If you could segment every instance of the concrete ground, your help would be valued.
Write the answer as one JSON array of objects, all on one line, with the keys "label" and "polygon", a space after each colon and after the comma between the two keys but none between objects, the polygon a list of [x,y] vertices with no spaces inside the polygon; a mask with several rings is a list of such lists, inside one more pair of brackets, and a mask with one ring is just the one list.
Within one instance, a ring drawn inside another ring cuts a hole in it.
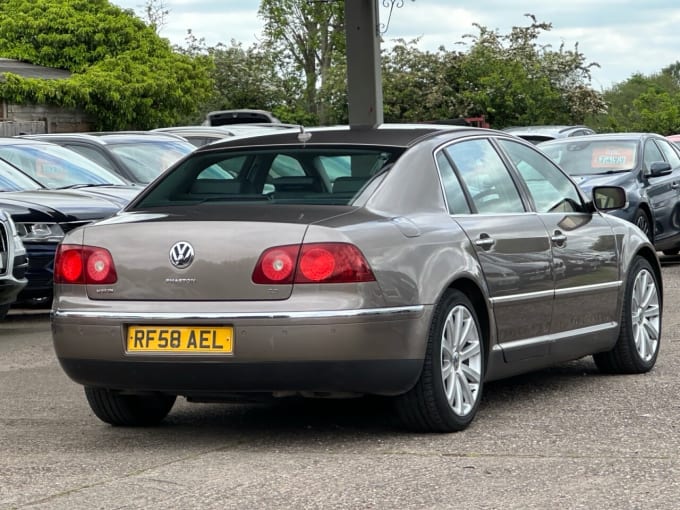
[{"label": "concrete ground", "polygon": [[130,429],[110,427],[98,421],[87,406],[82,389],[63,374],[52,350],[47,313],[14,311],[0,327],[0,509],[167,509],[171,508],[234,509],[667,509],[680,508],[680,354],[678,326],[680,322],[680,257],[664,259],[665,312],[661,353],[654,371],[636,376],[600,376],[590,358],[488,385],[478,416],[469,429],[457,434],[414,434],[401,430],[382,401],[335,401],[265,404],[191,404],[181,400],[161,427]]}]

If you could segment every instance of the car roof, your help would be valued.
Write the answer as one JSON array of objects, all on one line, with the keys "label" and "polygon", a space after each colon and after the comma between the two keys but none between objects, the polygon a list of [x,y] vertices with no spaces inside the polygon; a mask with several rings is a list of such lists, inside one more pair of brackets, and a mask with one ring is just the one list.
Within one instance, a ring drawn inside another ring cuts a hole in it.
[{"label": "car roof", "polygon": [[120,131],[116,132],[98,132],[76,133],[56,133],[29,135],[22,135],[21,138],[36,139],[47,141],[51,139],[56,140],[76,140],[87,141],[103,145],[119,143],[164,141],[171,140],[175,140],[189,143],[185,139],[178,135],[170,133],[161,133],[145,131]]},{"label": "car roof", "polygon": [[534,125],[532,126],[515,126],[504,128],[503,131],[514,134],[518,133],[549,134],[559,136],[574,130],[585,129],[593,131],[592,129],[584,125]]},{"label": "car roof", "polygon": [[151,133],[170,133],[182,136],[193,135],[193,136],[208,135],[214,135],[223,137],[249,135],[295,129],[299,129],[300,125],[276,123],[249,123],[247,124],[240,124],[213,126],[199,125],[177,126],[152,129]]},{"label": "car roof", "polygon": [[605,140],[614,141],[626,141],[633,140],[638,141],[647,138],[656,138],[663,139],[664,137],[655,133],[635,132],[625,132],[621,133],[601,133],[589,135],[583,135],[572,138],[561,138],[543,142],[539,145],[544,146],[562,143],[574,143]]},{"label": "car roof", "polygon": [[460,134],[479,133],[488,133],[505,134],[500,131],[471,127],[436,124],[384,124],[374,128],[351,128],[347,126],[318,127],[306,129],[301,127],[298,131],[287,130],[281,133],[262,134],[251,136],[227,138],[209,145],[198,148],[197,151],[208,151],[223,147],[301,144],[337,144],[378,145],[400,147],[408,147],[425,138],[448,132]]},{"label": "car roof", "polygon": [[33,139],[29,137],[25,137],[23,136],[7,137],[0,137],[0,145],[11,145],[15,146],[20,145],[33,145],[40,144],[51,145],[55,145],[49,143],[49,141],[38,138]]}]

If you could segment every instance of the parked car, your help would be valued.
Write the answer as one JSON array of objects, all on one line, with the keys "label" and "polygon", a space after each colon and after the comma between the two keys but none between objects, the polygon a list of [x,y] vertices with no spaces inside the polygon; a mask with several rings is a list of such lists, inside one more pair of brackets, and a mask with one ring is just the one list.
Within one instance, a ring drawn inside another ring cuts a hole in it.
[{"label": "parked car", "polygon": [[10,215],[27,252],[28,262],[25,272],[27,283],[17,297],[17,301],[26,305],[47,306],[51,302],[53,287],[54,256],[58,242],[62,239],[65,233],[87,223],[113,215],[129,202],[130,197],[121,196],[105,193],[93,193],[88,189],[75,189],[55,190],[46,188],[12,165],[0,159],[0,208]]},{"label": "parked car", "polygon": [[13,138],[0,138],[0,159],[10,163],[45,187],[51,189],[80,189],[84,192],[97,195],[112,195],[129,201],[143,188],[139,186],[130,184],[118,175],[100,166],[95,162],[61,146],[35,139]]},{"label": "parked car", "polygon": [[[102,421],[117,425],[151,425],[164,419],[179,395],[195,402],[298,395],[324,398],[375,394],[391,397],[407,427],[427,431],[455,431],[467,427],[478,410],[485,382],[591,355],[603,372],[642,373],[654,367],[661,339],[662,285],[659,260],[652,244],[636,226],[604,212],[625,207],[625,191],[617,186],[596,187],[587,198],[564,172],[533,145],[499,130],[423,125],[390,125],[364,130],[332,128],[227,140],[199,148],[151,184],[117,216],[66,234],[56,257],[52,327],[55,351],[66,374],[84,386],[89,406]],[[326,169],[339,160],[347,174],[331,178]]]},{"label": "parked car", "polygon": [[127,181],[135,184],[146,185],[176,161],[192,151],[196,147],[187,141],[178,136],[168,133],[136,132],[72,133],[26,135],[26,138],[43,140],[66,147],[92,160],[101,166],[119,175]]},{"label": "parked car", "polygon": [[5,318],[11,306],[16,300],[19,293],[28,283],[25,275],[28,263],[28,259],[25,248],[10,215],[0,208],[0,320]]},{"label": "parked car", "polygon": [[628,206],[611,212],[637,225],[652,241],[658,249],[666,254],[677,254],[680,250],[680,153],[668,140],[659,135],[648,133],[617,133],[586,136],[575,139],[562,139],[540,144],[540,149],[571,175],[587,194],[596,185],[615,185],[625,188],[628,199]]},{"label": "parked car", "polygon": [[270,112],[264,110],[252,109],[232,109],[228,110],[222,110],[209,112],[204,120],[203,125],[209,126],[232,125],[237,124],[260,123],[279,123],[280,121]]},{"label": "parked car", "polygon": [[515,126],[502,129],[507,132],[531,142],[537,144],[542,142],[556,139],[595,134],[595,130],[582,125],[538,125],[534,126]]},{"label": "parked car", "polygon": [[669,141],[670,141],[675,145],[680,148],[680,134],[673,134],[675,135],[670,135],[666,137]]},{"label": "parked car", "polygon": [[299,130],[299,126],[289,124],[275,123],[262,124],[260,123],[254,123],[250,124],[243,124],[216,126],[178,126],[153,129],[152,132],[172,133],[178,135],[187,140],[195,146],[198,147],[217,141],[238,136],[249,136],[268,133],[288,129]]}]

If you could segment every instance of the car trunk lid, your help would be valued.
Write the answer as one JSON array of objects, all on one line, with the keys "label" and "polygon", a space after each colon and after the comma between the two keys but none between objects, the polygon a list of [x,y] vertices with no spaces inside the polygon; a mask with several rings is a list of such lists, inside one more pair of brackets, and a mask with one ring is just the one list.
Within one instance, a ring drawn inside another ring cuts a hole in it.
[{"label": "car trunk lid", "polygon": [[226,214],[219,214],[216,208],[193,208],[182,213],[146,215],[132,214],[117,218],[84,232],[84,245],[106,247],[111,253],[117,274],[117,283],[110,285],[88,285],[87,292],[90,299],[175,301],[256,300],[280,300],[288,298],[292,291],[292,285],[262,285],[253,283],[252,274],[260,255],[268,248],[302,243],[308,225],[347,211],[348,207],[294,207],[280,206],[275,213],[262,214],[259,208],[238,207]]}]

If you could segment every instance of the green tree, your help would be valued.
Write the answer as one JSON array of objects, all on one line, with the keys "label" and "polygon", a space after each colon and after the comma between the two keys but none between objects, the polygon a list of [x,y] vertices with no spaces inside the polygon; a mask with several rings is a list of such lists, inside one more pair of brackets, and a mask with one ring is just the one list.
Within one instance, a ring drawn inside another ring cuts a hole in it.
[{"label": "green tree", "polygon": [[462,116],[466,108],[460,103],[461,97],[457,76],[462,56],[458,53],[446,51],[442,46],[435,52],[423,51],[417,48],[418,40],[406,41],[399,38],[389,51],[382,51],[383,103],[385,122],[415,122],[447,119]]},{"label": "green tree", "polygon": [[331,2],[291,0],[261,0],[259,14],[264,21],[264,37],[263,46],[274,54],[281,65],[281,76],[298,76],[302,79],[303,87],[302,101],[305,110],[317,118],[319,123],[324,124],[334,121],[326,110],[326,103],[318,99],[322,97],[326,98],[334,96],[337,91],[329,87],[339,85],[332,70],[333,65],[344,62],[345,57],[344,2],[340,0]]},{"label": "green tree", "polygon": [[106,0],[3,0],[0,4],[0,56],[40,65],[69,70],[74,74],[67,80],[40,80],[9,76],[0,85],[0,96],[19,103],[44,103],[68,107],[80,106],[95,119],[95,129],[144,129],[175,123],[196,111],[212,94],[212,81],[210,77],[211,60],[190,57],[173,51],[168,41],[155,34],[155,27],[147,25],[131,11],[118,8]]},{"label": "green tree", "polygon": [[578,51],[578,45],[572,50],[566,50],[563,44],[556,51],[538,42],[542,34],[551,28],[551,24],[537,22],[534,16],[528,15],[532,22],[527,26],[515,27],[506,35],[476,24],[477,34],[464,36],[464,51],[453,52],[441,47],[435,52],[420,51],[417,47],[418,40],[407,42],[398,39],[389,51],[383,51],[383,89],[385,120],[399,122],[437,120],[484,115],[493,127],[501,128],[511,125],[571,123],[584,123],[585,116],[604,111],[605,105],[601,95],[590,87],[590,69],[598,64],[586,63],[584,55]]},{"label": "green tree", "polygon": [[472,42],[461,63],[458,78],[458,87],[463,97],[466,116],[484,114],[494,127],[531,124],[583,123],[587,115],[602,112],[606,106],[600,94],[590,87],[590,70],[597,63],[588,63],[576,44],[573,50],[566,50],[563,43],[556,51],[548,45],[540,45],[538,41],[542,33],[551,29],[551,23],[538,22],[534,16],[529,14],[531,22],[528,26],[513,27],[509,34],[502,35],[483,26],[475,24],[479,34],[467,36]]},{"label": "green tree", "polygon": [[604,93],[604,98],[608,105],[607,115],[597,115],[589,119],[589,124],[599,131],[606,132],[610,131],[615,132],[630,131],[653,132],[665,135],[680,133],[680,62],[675,62],[657,73],[647,76],[640,73],[636,73],[626,80],[613,86]]}]

